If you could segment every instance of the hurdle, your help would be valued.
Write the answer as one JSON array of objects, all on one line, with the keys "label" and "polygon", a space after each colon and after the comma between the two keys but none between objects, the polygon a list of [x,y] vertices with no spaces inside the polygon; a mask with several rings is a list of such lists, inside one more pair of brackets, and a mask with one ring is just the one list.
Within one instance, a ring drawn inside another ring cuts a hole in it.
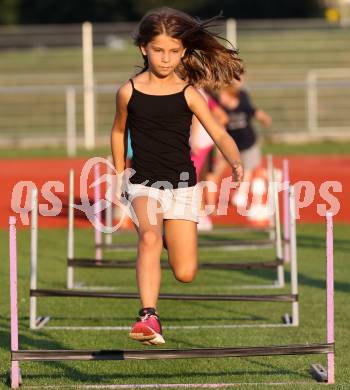
[{"label": "hurdle", "polygon": [[[267,166],[268,182],[273,184],[274,178],[275,180],[274,173],[273,158],[272,154],[268,154],[266,158],[267,160]],[[268,232],[269,236],[269,239],[272,241],[276,239],[276,234],[275,230],[277,225],[275,219],[271,213],[270,214],[270,227]],[[271,210],[275,207],[276,207],[276,203],[274,197],[270,196],[268,198],[268,203]],[[279,204],[278,200],[277,198],[277,203],[279,207]]]},{"label": "hurdle", "polygon": [[284,261],[289,264],[290,260],[290,255],[289,257],[290,249],[290,226],[289,222],[290,214],[289,216],[290,211],[288,206],[288,202],[289,202],[287,193],[286,188],[289,188],[290,183],[289,170],[289,162],[287,159],[283,159],[282,164],[282,175],[283,195],[283,251],[284,249],[283,255]]},{"label": "hurdle", "polygon": [[[106,245],[102,245],[102,233],[97,227],[101,219],[100,213],[96,210],[95,237],[95,258],[75,258],[74,251],[74,171],[69,171],[69,201],[68,224],[67,284],[68,289],[80,288],[85,289],[100,289],[100,286],[94,286],[90,287],[74,282],[74,268],[135,268],[135,262],[119,260],[104,260],[102,250]],[[204,269],[248,270],[251,269],[276,269],[277,275],[277,279],[271,284],[249,285],[237,286],[237,288],[251,289],[262,288],[281,288],[285,286],[284,274],[283,243],[281,235],[279,202],[278,197],[278,189],[277,185],[274,181],[276,175],[273,171],[269,198],[273,199],[274,209],[275,211],[272,216],[275,221],[274,239],[276,256],[274,260],[262,262],[257,262],[233,263],[229,264],[225,263],[201,263],[199,268]],[[101,199],[101,189],[99,184],[94,187],[94,204],[96,205]],[[125,244],[112,244],[122,250],[136,250],[135,245]],[[99,164],[95,164],[94,168],[95,182],[100,176],[100,171]],[[241,242],[238,246],[234,245],[233,248],[238,249],[246,249],[246,245]],[[206,247],[215,247],[219,242],[211,242],[211,245],[206,244]],[[167,263],[163,263],[161,268],[169,268]],[[287,203],[289,195],[286,189]],[[200,250],[204,247],[199,242]],[[225,245],[225,249],[233,247]],[[269,240],[267,247],[271,247]],[[289,217],[286,223],[290,224]]]},{"label": "hurdle", "polygon": [[326,322],[327,338],[325,343],[315,344],[303,344],[268,346],[232,347],[208,348],[143,350],[27,350],[19,349],[18,314],[17,285],[17,255],[16,232],[16,218],[12,216],[9,220],[9,230],[10,294],[11,316],[10,320],[11,332],[11,367],[10,376],[11,388],[17,389],[23,380],[20,369],[20,361],[57,361],[78,360],[82,361],[107,360],[140,360],[173,359],[218,358],[264,356],[327,354],[327,370],[319,364],[311,364],[310,371],[315,380],[331,384],[335,383],[334,364],[335,343],[334,338],[334,291],[333,268],[333,238],[332,215],[327,213],[327,245],[326,268],[327,272],[326,279],[327,315]]},{"label": "hurdle", "polygon": [[[220,249],[229,250],[244,250],[251,249],[270,248],[278,244],[278,232],[274,232],[280,224],[279,215],[277,212],[279,213],[279,205],[278,196],[276,200],[274,188],[271,189],[272,196],[269,196],[269,209],[277,211],[274,213],[270,213],[270,228],[268,229],[269,235],[269,239],[242,240],[236,239],[214,240],[205,241],[199,240],[198,244],[199,248],[208,249],[215,247],[216,250]],[[135,250],[135,244],[113,243],[111,233],[107,233],[105,236],[105,240],[103,241],[101,232],[95,234],[96,241],[95,239],[96,250]],[[269,187],[273,184],[273,187],[276,185],[275,181],[276,175],[273,166],[272,157],[270,154],[267,159]],[[112,205],[109,201],[109,205],[106,210],[106,225],[110,228],[112,225],[112,210],[111,212]],[[96,182],[100,176],[100,171],[99,164],[96,164],[94,169],[95,181]],[[100,199],[101,191],[100,184],[94,194],[98,196],[94,203]],[[107,179],[108,181],[112,172],[109,164],[107,164]],[[258,229],[249,229],[252,231],[258,231]],[[228,231],[235,231],[232,229],[228,229]]]},{"label": "hurdle", "polygon": [[[269,226],[265,227],[234,226],[218,228],[214,228],[216,233],[239,232],[267,232],[270,240],[272,243],[275,239],[275,221],[274,217],[270,212],[269,221]],[[108,201],[108,205],[106,209],[106,226],[112,230],[113,222],[113,203]],[[266,157],[266,161],[268,178],[268,182],[271,183],[273,179],[273,157],[270,153]],[[111,184],[110,178],[113,173],[113,171],[110,164],[113,164],[113,160],[110,155],[106,157],[108,162],[107,167],[107,175],[106,180],[109,186]],[[113,243],[112,233],[106,233],[104,236],[104,242],[107,248],[111,244]],[[272,211],[274,205],[273,198],[269,196],[269,206]],[[205,232],[206,236],[209,232]]]},{"label": "hurdle", "polygon": [[[291,294],[251,295],[232,295],[196,294],[160,294],[158,299],[175,300],[202,301],[220,301],[269,302],[286,302],[292,304],[292,316],[285,314],[282,318],[283,323],[243,324],[239,324],[221,325],[224,327],[260,327],[299,326],[298,303],[297,255],[296,246],[296,241],[293,241],[294,249],[292,256],[292,261],[293,265],[291,269],[293,276],[291,279]],[[44,327],[50,319],[50,317],[37,317],[37,299],[40,297],[74,297],[97,298],[128,299],[139,299],[138,293],[126,293],[106,291],[93,291],[69,289],[38,289],[37,286],[37,251],[37,233],[31,235],[31,243],[32,253],[31,260],[30,311],[29,320],[31,329],[39,329]],[[37,191],[32,191],[32,232],[37,232],[37,216],[38,210]],[[294,191],[291,186],[290,193],[290,207],[294,210],[295,206]],[[72,327],[50,327],[46,326],[46,328],[55,329],[72,329]],[[292,230],[295,235],[295,218],[291,218],[292,224]],[[126,328],[117,326],[112,329],[119,330],[123,330]],[[77,327],[80,329],[91,329],[91,327]],[[196,327],[189,326],[188,329],[196,329]],[[295,217],[295,212],[290,214]],[[187,328],[182,325],[181,329]]]}]

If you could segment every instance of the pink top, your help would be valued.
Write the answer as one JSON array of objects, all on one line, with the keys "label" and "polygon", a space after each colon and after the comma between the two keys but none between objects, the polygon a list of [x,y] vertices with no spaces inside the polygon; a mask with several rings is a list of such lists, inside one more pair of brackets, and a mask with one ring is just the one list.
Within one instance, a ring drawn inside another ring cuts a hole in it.
[{"label": "pink top", "polygon": [[211,97],[208,96],[208,101],[207,99],[208,106],[211,111],[217,107],[218,107],[218,103]]},{"label": "pink top", "polygon": [[[195,146],[201,149],[207,148],[213,146],[214,144],[213,140],[212,139],[204,128],[201,123],[197,123],[198,127],[194,136],[193,135],[193,131],[191,127],[191,137],[190,142],[191,146]],[[207,102],[210,110],[209,101],[210,97],[201,89],[197,90],[199,91]]]}]

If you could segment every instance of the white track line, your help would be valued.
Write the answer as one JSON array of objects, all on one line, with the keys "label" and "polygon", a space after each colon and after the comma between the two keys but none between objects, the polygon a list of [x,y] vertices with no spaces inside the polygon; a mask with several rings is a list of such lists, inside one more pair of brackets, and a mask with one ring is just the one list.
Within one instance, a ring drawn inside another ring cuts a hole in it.
[{"label": "white track line", "polygon": [[168,388],[177,389],[184,388],[188,389],[203,388],[209,389],[210,388],[230,388],[235,387],[258,386],[276,386],[283,385],[281,386],[289,385],[293,386],[300,385],[310,385],[311,382],[249,382],[245,383],[223,383],[193,384],[142,384],[100,385],[75,385],[77,384],[57,386],[52,385],[46,386],[24,386],[21,388],[31,389],[29,388],[36,389],[38,388],[43,389],[48,389],[52,388],[57,389],[73,388],[92,389],[147,389]]}]

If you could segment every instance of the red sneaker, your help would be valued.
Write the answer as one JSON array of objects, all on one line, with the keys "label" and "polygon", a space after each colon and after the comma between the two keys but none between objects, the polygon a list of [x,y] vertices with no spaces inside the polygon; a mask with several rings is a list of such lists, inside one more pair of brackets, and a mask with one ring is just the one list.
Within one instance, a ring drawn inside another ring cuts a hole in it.
[{"label": "red sneaker", "polygon": [[131,331],[129,335],[132,339],[140,342],[146,345],[155,345],[164,344],[165,341],[162,335],[162,329],[158,314],[154,308],[145,308],[140,310],[139,315],[136,322],[133,326]]}]

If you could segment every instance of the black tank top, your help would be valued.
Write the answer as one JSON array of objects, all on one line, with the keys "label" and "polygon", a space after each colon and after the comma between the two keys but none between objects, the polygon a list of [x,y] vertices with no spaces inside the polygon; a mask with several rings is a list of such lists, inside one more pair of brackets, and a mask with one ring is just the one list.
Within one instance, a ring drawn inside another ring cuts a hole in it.
[{"label": "black tank top", "polygon": [[185,187],[184,182],[190,187],[196,185],[196,171],[190,156],[190,148],[189,144],[190,128],[193,114],[187,104],[184,93],[188,85],[180,92],[168,95],[149,95],[135,89],[133,80],[130,79],[133,90],[127,107],[128,113],[127,123],[130,133],[133,152],[132,167],[136,172],[129,181],[134,184],[143,184],[150,186],[156,182],[169,182],[171,186],[162,183],[162,188],[178,188],[180,183],[180,187]]}]

